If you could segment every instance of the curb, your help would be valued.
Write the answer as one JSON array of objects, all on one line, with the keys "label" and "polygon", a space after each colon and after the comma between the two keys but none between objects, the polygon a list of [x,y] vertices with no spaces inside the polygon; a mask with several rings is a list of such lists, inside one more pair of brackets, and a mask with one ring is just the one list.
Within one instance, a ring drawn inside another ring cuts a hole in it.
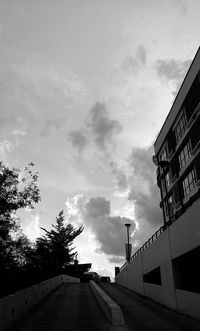
[{"label": "curb", "polygon": [[103,291],[94,281],[90,281],[90,286],[99,304],[110,322],[113,327],[112,330],[127,330],[126,326],[125,325],[124,318],[120,307]]}]

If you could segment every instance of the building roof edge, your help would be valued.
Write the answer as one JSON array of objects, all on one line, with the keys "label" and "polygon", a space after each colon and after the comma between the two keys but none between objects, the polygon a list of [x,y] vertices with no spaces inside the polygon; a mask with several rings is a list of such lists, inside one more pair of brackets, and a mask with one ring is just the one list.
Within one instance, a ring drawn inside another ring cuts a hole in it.
[{"label": "building roof edge", "polygon": [[183,85],[185,82],[187,78],[192,66],[194,62],[197,57],[198,53],[200,53],[200,46],[199,46],[191,63],[181,85],[175,98],[169,112],[168,113],[162,126],[157,136],[153,145],[154,147],[155,145],[156,144],[158,140],[162,130],[169,117],[172,110],[175,104],[181,90]]}]

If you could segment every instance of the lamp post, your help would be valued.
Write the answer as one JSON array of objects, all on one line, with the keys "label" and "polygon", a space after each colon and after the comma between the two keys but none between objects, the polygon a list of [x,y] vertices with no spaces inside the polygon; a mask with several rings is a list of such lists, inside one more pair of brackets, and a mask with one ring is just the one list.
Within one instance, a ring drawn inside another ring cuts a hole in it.
[{"label": "lamp post", "polygon": [[130,251],[129,236],[129,229],[131,225],[130,223],[126,223],[125,226],[127,229],[127,261],[130,262]]}]

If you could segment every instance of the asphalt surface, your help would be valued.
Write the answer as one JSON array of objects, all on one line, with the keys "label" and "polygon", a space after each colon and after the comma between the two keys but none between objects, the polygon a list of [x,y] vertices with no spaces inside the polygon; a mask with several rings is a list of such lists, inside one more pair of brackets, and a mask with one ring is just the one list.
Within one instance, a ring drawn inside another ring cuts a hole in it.
[{"label": "asphalt surface", "polygon": [[118,286],[114,284],[99,283],[100,287],[121,307],[123,313],[124,319],[129,331],[196,331],[200,331],[200,321],[195,320],[184,316],[173,311],[147,298],[142,297],[127,289]]},{"label": "asphalt surface", "polygon": [[107,321],[105,316],[98,304],[94,295],[91,290],[89,283],[66,283],[62,285],[45,299],[31,312],[27,314],[23,320],[11,329],[13,331],[77,331],[109,331],[111,327],[110,323]]}]

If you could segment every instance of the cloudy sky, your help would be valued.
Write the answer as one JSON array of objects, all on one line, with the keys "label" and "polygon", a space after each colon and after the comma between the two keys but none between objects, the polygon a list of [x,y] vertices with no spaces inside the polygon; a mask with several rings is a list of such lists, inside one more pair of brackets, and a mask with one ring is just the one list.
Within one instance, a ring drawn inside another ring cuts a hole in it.
[{"label": "cloudy sky", "polygon": [[131,240],[134,250],[138,249],[151,234],[162,225],[162,217],[159,205],[159,192],[155,182],[155,168],[152,163],[153,143],[173,102],[179,87],[199,46],[200,21],[199,16],[200,4],[198,0],[55,0],[0,0],[0,159],[7,165],[22,168],[29,162],[35,162],[35,170],[39,172],[39,183],[42,200],[33,211],[24,211],[21,215],[23,230],[31,240],[42,234],[40,227],[50,227],[61,209],[65,210],[66,220],[76,226],[84,225],[84,231],[75,241],[80,263],[92,262],[92,269],[103,275],[113,275],[115,266],[121,266],[124,262],[124,245],[126,234],[124,225],[127,221],[131,223]]}]

